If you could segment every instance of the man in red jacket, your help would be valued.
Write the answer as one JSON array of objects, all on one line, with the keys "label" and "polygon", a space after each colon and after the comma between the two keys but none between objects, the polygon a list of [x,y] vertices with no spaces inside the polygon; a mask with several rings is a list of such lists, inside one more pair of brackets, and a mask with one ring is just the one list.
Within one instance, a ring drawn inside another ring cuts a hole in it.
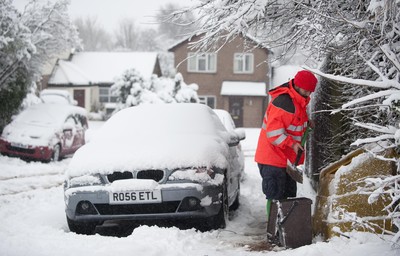
[{"label": "man in red jacket", "polygon": [[[290,197],[296,197],[297,189],[297,184],[286,172],[287,161],[294,163],[299,149],[304,150],[301,145],[301,138],[307,127],[309,121],[306,110],[308,104],[310,100],[310,94],[314,91],[317,84],[317,78],[309,71],[303,70],[298,72],[292,80],[269,91],[271,97],[271,101],[268,106],[264,118],[258,141],[255,157],[257,163],[262,177],[262,188],[267,200],[267,214],[268,212],[268,203],[272,199],[280,200]],[[304,163],[304,153],[300,160],[299,164]]]}]

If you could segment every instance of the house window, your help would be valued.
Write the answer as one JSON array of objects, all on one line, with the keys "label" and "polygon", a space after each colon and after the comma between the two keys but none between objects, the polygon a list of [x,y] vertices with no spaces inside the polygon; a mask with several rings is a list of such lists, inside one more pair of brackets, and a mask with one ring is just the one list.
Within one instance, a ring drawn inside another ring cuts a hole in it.
[{"label": "house window", "polygon": [[117,102],[117,96],[113,96],[111,93],[110,88],[106,87],[100,87],[99,90],[99,99],[101,103]]},{"label": "house window", "polygon": [[252,53],[235,53],[234,58],[234,73],[253,73],[253,67],[254,57]]},{"label": "house window", "polygon": [[210,107],[210,108],[215,109],[216,105],[216,97],[214,96],[199,96],[200,103],[203,104],[204,104]]},{"label": "house window", "polygon": [[188,71],[191,72],[216,72],[216,62],[217,58],[215,53],[203,53],[199,54],[193,53],[189,53],[188,56]]}]

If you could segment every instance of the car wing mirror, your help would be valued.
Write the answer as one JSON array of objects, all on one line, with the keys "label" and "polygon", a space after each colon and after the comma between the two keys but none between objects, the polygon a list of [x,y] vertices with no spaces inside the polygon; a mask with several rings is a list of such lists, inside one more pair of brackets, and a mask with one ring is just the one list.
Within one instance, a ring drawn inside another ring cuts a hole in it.
[{"label": "car wing mirror", "polygon": [[245,130],[242,128],[238,128],[234,130],[230,132],[229,131],[229,136],[228,143],[229,147],[237,146],[240,142],[240,141],[245,139],[246,137]]},{"label": "car wing mirror", "polygon": [[239,141],[238,137],[234,136],[231,136],[228,142],[228,146],[230,147],[237,146],[239,144],[240,140]]},{"label": "car wing mirror", "polygon": [[70,123],[67,123],[63,124],[63,128],[62,126],[63,132],[69,132],[73,130],[73,125],[70,124]]},{"label": "car wing mirror", "polygon": [[240,141],[245,139],[246,137],[245,129],[241,128],[237,128],[233,131],[237,134],[239,141],[240,139]]}]

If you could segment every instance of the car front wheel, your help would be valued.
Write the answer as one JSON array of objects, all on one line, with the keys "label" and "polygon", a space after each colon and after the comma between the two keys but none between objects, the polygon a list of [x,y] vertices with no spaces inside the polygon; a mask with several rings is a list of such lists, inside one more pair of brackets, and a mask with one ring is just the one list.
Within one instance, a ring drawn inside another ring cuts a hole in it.
[{"label": "car front wheel", "polygon": [[239,187],[235,200],[231,206],[229,208],[230,211],[236,211],[239,207],[240,203],[239,199],[240,195],[240,184]]},{"label": "car front wheel", "polygon": [[54,146],[52,159],[55,163],[56,162],[60,160],[60,153],[61,149],[59,144],[57,144]]},{"label": "car front wheel", "polygon": [[94,234],[97,223],[93,222],[80,222],[74,221],[72,220],[67,217],[67,221],[70,231],[75,233],[80,234],[90,235]]},{"label": "car front wheel", "polygon": [[226,176],[225,178],[222,187],[221,203],[221,207],[217,215],[214,216],[210,218],[210,228],[213,229],[225,228],[228,220],[229,209],[228,200],[227,185]]}]

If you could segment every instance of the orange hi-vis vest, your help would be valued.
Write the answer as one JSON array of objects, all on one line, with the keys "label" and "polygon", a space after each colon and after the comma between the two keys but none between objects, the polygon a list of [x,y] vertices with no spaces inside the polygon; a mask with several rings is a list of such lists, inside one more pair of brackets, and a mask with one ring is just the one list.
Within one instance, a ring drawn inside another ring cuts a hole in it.
[{"label": "orange hi-vis vest", "polygon": [[[255,161],[260,164],[264,164],[279,167],[287,167],[287,160],[294,163],[297,156],[291,146],[296,142],[301,142],[301,138],[307,127],[308,119],[306,108],[310,98],[305,98],[298,93],[293,87],[293,80],[288,82],[269,91],[271,98],[271,102],[268,106],[264,117],[261,131],[259,136],[258,143],[255,155]],[[304,163],[304,153],[300,160],[299,164]]]}]

